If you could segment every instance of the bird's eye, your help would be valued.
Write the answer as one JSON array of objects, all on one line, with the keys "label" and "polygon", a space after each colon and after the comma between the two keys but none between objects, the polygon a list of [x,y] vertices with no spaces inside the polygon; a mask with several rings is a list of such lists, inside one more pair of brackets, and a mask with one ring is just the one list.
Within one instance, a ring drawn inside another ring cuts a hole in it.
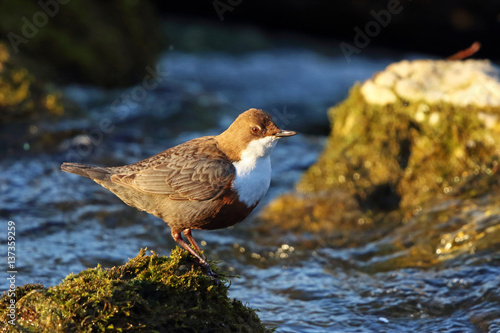
[{"label": "bird's eye", "polygon": [[252,133],[257,134],[261,131],[261,128],[258,126],[253,126],[251,129]]}]

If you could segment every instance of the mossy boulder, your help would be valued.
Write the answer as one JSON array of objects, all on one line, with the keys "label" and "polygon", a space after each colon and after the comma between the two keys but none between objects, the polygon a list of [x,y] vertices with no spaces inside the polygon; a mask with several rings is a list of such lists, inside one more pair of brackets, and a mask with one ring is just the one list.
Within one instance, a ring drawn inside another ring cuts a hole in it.
[{"label": "mossy boulder", "polygon": [[[9,332],[270,332],[261,323],[254,310],[243,305],[240,301],[228,298],[228,279],[212,264],[212,269],[221,276],[218,284],[203,272],[186,251],[176,248],[169,257],[145,254],[145,250],[122,266],[106,269],[99,267],[66,277],[59,285],[47,288],[40,285],[27,285],[16,288],[16,324],[9,327]],[[0,316],[2,325],[8,328],[8,306],[10,299],[5,293],[0,302]]]},{"label": "mossy boulder", "polygon": [[24,55],[23,64],[37,76],[54,81],[87,83],[104,86],[126,86],[140,81],[147,75],[146,66],[155,67],[156,58],[164,44],[158,18],[150,2],[130,0],[122,1],[39,1],[20,0],[0,2],[0,30],[2,38],[11,48],[14,53]]},{"label": "mossy boulder", "polygon": [[[39,131],[37,125],[40,120],[56,121],[65,113],[78,111],[76,104],[66,99],[57,87],[37,77],[25,67],[19,64],[18,56],[12,54],[4,43],[0,42],[0,152],[5,153],[18,152],[23,149],[23,145],[28,144],[31,148],[54,147],[58,139],[50,133]],[[70,135],[71,133],[62,133],[62,135]]]},{"label": "mossy boulder", "polygon": [[[499,180],[498,165],[500,158],[500,84],[498,80],[499,71],[487,61],[447,61],[418,60],[411,62],[405,61],[392,65],[363,84],[357,84],[351,89],[348,99],[327,111],[333,127],[326,147],[316,164],[310,167],[296,187],[297,192],[279,197],[264,210],[261,217],[272,224],[287,228],[291,225],[297,225],[301,231],[340,232],[353,229],[352,236],[371,225],[373,230],[389,228],[422,209],[422,205],[452,196],[473,197],[488,191]],[[374,235],[371,231],[365,235],[357,234],[360,239]]]},{"label": "mossy boulder", "polygon": [[20,66],[16,59],[12,59],[11,53],[5,43],[0,42],[0,125],[15,120],[25,119],[28,117],[39,115],[60,115],[64,113],[65,109],[69,104],[63,100],[61,92],[55,86],[46,83],[36,78],[27,68]]}]

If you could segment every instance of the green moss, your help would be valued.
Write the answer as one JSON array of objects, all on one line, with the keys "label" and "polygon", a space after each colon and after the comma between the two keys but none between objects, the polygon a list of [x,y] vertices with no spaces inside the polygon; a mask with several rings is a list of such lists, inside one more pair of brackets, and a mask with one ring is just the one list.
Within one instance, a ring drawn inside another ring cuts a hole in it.
[{"label": "green moss", "polygon": [[[10,328],[12,332],[209,332],[270,332],[261,323],[254,310],[246,307],[239,301],[228,299],[228,278],[213,264],[212,269],[218,274],[221,283],[217,284],[196,265],[186,251],[176,248],[169,257],[154,255],[147,256],[144,249],[137,256],[121,266],[103,270],[100,266],[66,277],[60,285],[44,289],[41,285],[20,287],[16,305],[18,313],[17,324]],[[7,294],[0,301],[0,316],[3,323],[7,322]]]},{"label": "green moss", "polygon": [[[392,209],[418,206],[432,198],[450,195],[473,175],[480,173],[488,177],[499,159],[500,130],[496,129],[489,129],[477,118],[478,111],[500,115],[500,108],[485,110],[451,105],[443,103],[434,104],[399,102],[383,106],[366,104],[361,94],[359,86],[354,86],[348,99],[339,105],[328,111],[333,124],[333,128],[327,147],[316,164],[309,169],[297,187],[300,192],[312,192],[340,188],[351,191],[376,208],[385,208],[374,200],[372,194],[379,186],[387,186],[394,191],[394,203],[388,207]],[[425,110],[424,119],[418,122],[415,115]],[[429,120],[434,113],[436,122]]]},{"label": "green moss", "polygon": [[[306,233],[314,233],[317,240],[317,245],[322,246],[326,244],[335,247],[359,246],[380,238],[388,233],[401,222],[402,214],[396,210],[389,213],[382,213],[370,210],[363,211],[355,197],[350,192],[339,190],[334,190],[329,192],[309,193],[290,193],[273,200],[261,213],[259,217],[261,223],[257,223],[261,236],[281,234],[283,232],[272,229],[280,228],[302,236]],[[299,237],[298,242],[295,246],[311,248],[310,237]]]},{"label": "green moss", "polygon": [[[409,102],[402,100],[384,106],[368,104],[362,96],[359,85],[355,85],[346,100],[328,111],[332,126],[332,131],[325,149],[319,159],[305,174],[297,186],[297,193],[279,197],[264,210],[261,216],[266,221],[289,230],[335,233],[352,230],[366,230],[366,235],[377,234],[401,222],[404,216],[411,217],[415,210],[421,210],[425,203],[443,200],[456,196],[466,199],[486,193],[499,182],[498,171],[500,156],[500,108],[478,108],[470,106],[457,106],[444,103]],[[481,120],[480,114],[496,117],[496,122],[487,124]],[[360,243],[352,231],[353,238],[341,244]]]},{"label": "green moss", "polygon": [[[487,194],[479,198],[469,199],[457,198],[446,200],[417,212],[414,216],[389,234],[389,236],[378,241],[376,246],[363,256],[361,268],[368,272],[390,271],[399,268],[427,268],[439,265],[452,265],[467,263],[471,265],[478,265],[482,262],[492,260],[490,255],[476,255],[480,253],[496,253],[500,248],[499,240],[500,234],[500,226],[498,222],[500,217],[500,198],[497,194],[499,189],[497,185],[492,194]],[[460,257],[458,261],[452,260]]]},{"label": "green moss", "polygon": [[9,122],[13,120],[25,119],[28,117],[43,115],[59,115],[63,114],[68,103],[62,99],[62,93],[52,86],[40,81],[31,73],[25,68],[19,65],[16,56],[13,60],[6,44],[0,42],[0,124]]}]

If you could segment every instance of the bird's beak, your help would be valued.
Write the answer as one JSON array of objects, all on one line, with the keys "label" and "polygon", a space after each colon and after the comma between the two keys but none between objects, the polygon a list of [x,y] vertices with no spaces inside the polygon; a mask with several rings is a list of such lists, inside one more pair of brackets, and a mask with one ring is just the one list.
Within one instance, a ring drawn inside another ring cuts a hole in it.
[{"label": "bird's beak", "polygon": [[295,131],[281,130],[279,132],[274,135],[277,137],[288,137],[298,134]]}]

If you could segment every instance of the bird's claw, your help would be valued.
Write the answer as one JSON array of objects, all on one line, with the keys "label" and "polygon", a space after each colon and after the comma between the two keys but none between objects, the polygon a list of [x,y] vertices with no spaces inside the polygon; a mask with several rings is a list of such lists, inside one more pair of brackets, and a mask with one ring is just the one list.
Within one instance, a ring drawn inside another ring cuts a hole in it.
[{"label": "bird's claw", "polygon": [[219,279],[217,278],[217,274],[212,271],[208,263],[205,260],[204,264],[203,262],[200,262],[200,263],[206,274],[208,276],[217,284],[215,285],[219,285],[220,283]]}]

